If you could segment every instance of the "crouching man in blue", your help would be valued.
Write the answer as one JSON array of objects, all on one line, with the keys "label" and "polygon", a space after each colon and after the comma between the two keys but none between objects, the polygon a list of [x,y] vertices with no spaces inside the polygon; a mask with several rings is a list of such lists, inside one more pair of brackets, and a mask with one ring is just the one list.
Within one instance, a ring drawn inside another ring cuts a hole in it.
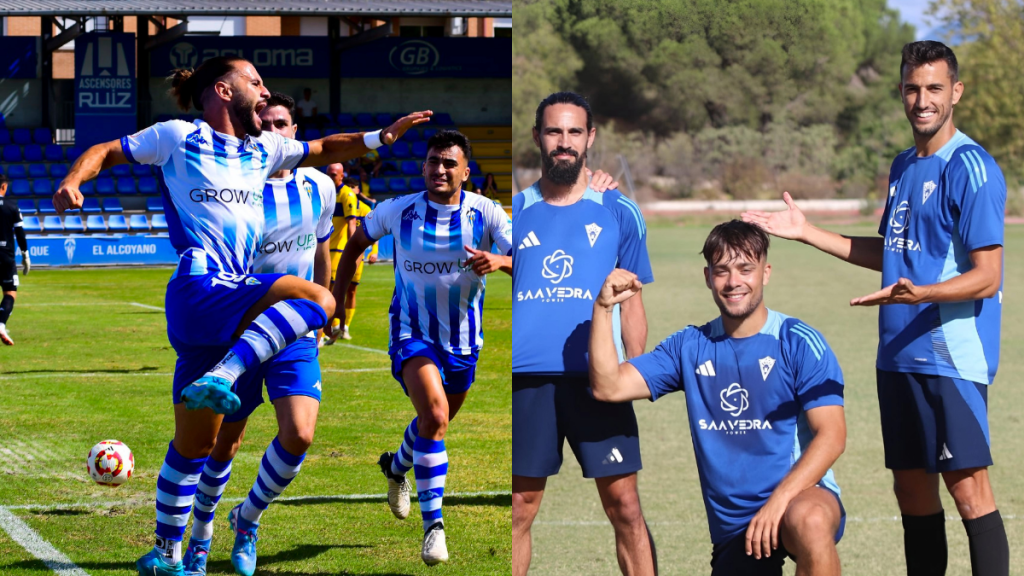
[{"label": "crouching man in blue", "polygon": [[684,391],[712,543],[712,575],[780,575],[787,555],[797,562],[797,576],[840,575],[840,564],[836,548],[845,526],[845,514],[831,467],[844,450],[846,437],[842,373],[835,356],[820,333],[796,319],[765,308],[762,297],[772,271],[767,259],[769,236],[755,226],[735,220],[716,226],[707,239],[702,252],[706,260],[705,281],[722,315],[701,327],[689,326],[666,339],[653,351],[619,364],[612,334],[612,307],[639,293],[642,285],[629,271],[616,269],[608,276],[594,305],[589,361],[593,397],[604,402],[624,402],[645,398],[655,400],[671,392]]}]

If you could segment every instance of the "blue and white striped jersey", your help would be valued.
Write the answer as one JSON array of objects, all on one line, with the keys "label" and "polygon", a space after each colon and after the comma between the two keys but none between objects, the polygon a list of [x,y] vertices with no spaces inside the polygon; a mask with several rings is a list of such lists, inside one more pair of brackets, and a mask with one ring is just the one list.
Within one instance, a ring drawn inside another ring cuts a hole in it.
[{"label": "blue and white striped jersey", "polygon": [[454,354],[467,355],[479,350],[483,343],[482,318],[485,280],[463,265],[468,256],[464,245],[487,252],[495,244],[503,254],[511,254],[511,228],[507,214],[481,195],[462,192],[459,205],[443,205],[428,201],[427,191],[400,197],[380,203],[364,220],[364,231],[373,242],[390,233],[395,237],[395,291],[389,312],[391,320],[390,340],[392,347],[402,340],[413,338],[433,343]]},{"label": "blue and white striped jersey", "polygon": [[191,123],[173,120],[155,124],[137,133],[121,139],[122,150],[130,162],[154,165],[168,223],[170,239],[181,259],[176,274],[204,274],[212,272],[246,274],[250,272],[264,232],[263,189],[269,175],[281,169],[291,169],[302,163],[308,154],[307,144],[267,132],[256,138],[248,136],[243,140],[214,131],[203,119]]},{"label": "blue and white striped jersey", "polygon": [[263,194],[265,230],[253,267],[254,273],[284,273],[293,275],[308,281],[313,281],[314,271],[314,259],[317,243],[328,241],[333,230],[332,219],[335,207],[334,182],[327,176],[314,168],[301,168],[292,172],[289,177],[281,179],[268,179]]}]

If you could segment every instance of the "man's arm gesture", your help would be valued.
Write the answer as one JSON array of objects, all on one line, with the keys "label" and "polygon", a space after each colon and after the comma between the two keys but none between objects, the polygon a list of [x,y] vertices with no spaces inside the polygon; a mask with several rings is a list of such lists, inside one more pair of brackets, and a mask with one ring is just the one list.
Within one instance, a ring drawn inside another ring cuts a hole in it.
[{"label": "man's arm gesture", "polygon": [[743,221],[757,225],[770,234],[786,239],[797,240],[803,240],[806,221],[804,214],[797,206],[788,192],[784,192],[783,199],[789,209],[778,212],[752,211],[744,212],[741,216]]}]

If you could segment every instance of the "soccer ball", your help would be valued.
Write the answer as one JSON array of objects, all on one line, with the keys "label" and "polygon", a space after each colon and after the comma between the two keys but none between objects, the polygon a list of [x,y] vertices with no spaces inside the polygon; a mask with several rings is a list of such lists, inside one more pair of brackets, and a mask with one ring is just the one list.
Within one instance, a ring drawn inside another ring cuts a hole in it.
[{"label": "soccer ball", "polygon": [[128,446],[118,440],[104,440],[93,446],[89,453],[86,464],[87,470],[92,479],[99,484],[109,486],[118,486],[128,481],[131,477],[134,470],[134,457]]}]

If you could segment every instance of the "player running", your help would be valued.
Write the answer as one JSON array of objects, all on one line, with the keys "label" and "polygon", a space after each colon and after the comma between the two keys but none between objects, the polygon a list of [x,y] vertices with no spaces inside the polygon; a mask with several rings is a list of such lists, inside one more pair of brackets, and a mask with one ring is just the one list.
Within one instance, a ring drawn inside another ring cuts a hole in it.
[{"label": "player running", "polygon": [[181,541],[199,479],[225,413],[235,412],[242,402],[231,388],[241,374],[256,367],[309,332],[323,326],[334,311],[334,302],[328,289],[288,274],[252,274],[252,266],[264,232],[263,190],[268,177],[279,170],[344,161],[393,140],[411,126],[429,121],[430,111],[402,117],[384,133],[340,134],[303,144],[262,130],[259,115],[270,96],[254,66],[245,59],[230,56],[208,59],[194,70],[176,70],[171,92],[182,110],[194,105],[204,116],[192,123],[174,120],[157,124],[120,140],[93,146],[78,159],[52,200],[58,212],[81,207],[83,198],[78,186],[109,167],[126,162],[154,164],[170,228],[170,238],[181,259],[169,282],[165,304],[169,338],[178,356],[172,392],[176,429],[157,483],[157,545],[136,563],[141,575],[183,575]]},{"label": "player running", "polygon": [[23,219],[16,202],[5,198],[9,185],[9,181],[6,175],[0,174],[0,290],[2,294],[0,301],[0,342],[13,347],[14,343],[5,327],[14,307],[19,281],[15,259],[15,240],[22,254],[24,275],[28,275],[31,264],[26,237],[23,226]]},{"label": "player running", "polygon": [[845,515],[831,468],[844,449],[846,437],[842,373],[835,356],[820,333],[796,319],[766,308],[762,297],[772,271],[767,259],[769,236],[755,226],[735,220],[714,227],[703,247],[705,281],[722,316],[700,327],[690,326],[665,339],[654,351],[620,364],[616,359],[611,320],[613,307],[636,295],[642,287],[635,274],[618,268],[608,277],[595,302],[589,347],[590,380],[595,398],[609,403],[659,398],[671,392],[683,391],[713,545],[712,576],[780,576],[786,555],[796,560],[798,576],[839,576],[840,566],[836,546],[844,531]]},{"label": "player running", "polygon": [[[410,398],[417,415],[405,430],[404,439],[397,453],[385,452],[378,462],[389,483],[388,503],[395,516],[404,520],[410,511],[408,471],[413,468],[424,529],[421,557],[428,566],[449,560],[441,508],[448,465],[445,438],[448,425],[464,402],[474,379],[479,351],[483,344],[482,319],[486,275],[499,270],[512,274],[511,233],[506,214],[482,196],[462,191],[462,184],[469,178],[470,140],[456,130],[442,130],[427,140],[428,153],[422,169],[428,190],[384,201],[364,219],[364,224],[347,243],[333,291],[338,303],[335,316],[344,320],[348,284],[355,271],[357,259],[371,243],[390,233],[395,239],[395,290],[389,313],[391,324],[389,348],[393,375]],[[489,252],[496,244],[502,255]]]},{"label": "player running", "polygon": [[[528,571],[531,552],[531,525],[539,509],[548,476],[557,474],[562,462],[562,445],[567,438],[586,478],[594,478],[605,511],[615,531],[618,562],[624,574],[650,575],[656,572],[654,547],[642,515],[636,484],[641,462],[637,423],[631,404],[608,405],[595,401],[588,393],[587,343],[593,300],[606,276],[617,266],[637,273],[645,284],[654,281],[646,248],[646,228],[638,206],[616,190],[599,194],[589,185],[585,168],[587,153],[596,135],[588,102],[572,92],[558,92],[544,99],[537,108],[534,138],[543,159],[540,181],[513,198],[514,250],[512,368],[513,400],[513,575],[524,576]],[[622,355],[633,357],[643,354],[648,326],[640,296],[626,301],[621,308]]]},{"label": "player running", "polygon": [[879,306],[879,342],[876,369],[886,467],[893,471],[894,489],[902,516],[907,572],[909,576],[945,574],[948,556],[944,515],[939,494],[940,475],[953,498],[967,531],[973,574],[1008,575],[1009,551],[1004,525],[995,503],[987,470],[992,463],[987,415],[988,386],[993,382],[998,364],[1002,297],[1005,179],[995,161],[982,147],[954,127],[952,113],[963,93],[954,52],[940,42],[920,41],[903,46],[900,93],[916,144],[896,157],[890,171],[887,203],[878,232],[883,238],[842,236],[810,225],[787,192],[784,198],[790,209],[779,213],[747,212],[742,217],[779,237],[798,240],[849,262],[882,273],[882,290],[849,302],[856,306]]},{"label": "player running", "polygon": [[[253,371],[244,373],[235,387],[243,405],[238,410],[224,418],[213,451],[206,461],[197,488],[191,537],[183,560],[186,576],[204,576],[212,541],[215,510],[230,477],[232,462],[241,445],[249,415],[263,402],[262,392],[264,384],[277,416],[279,433],[268,448],[261,462],[257,479],[245,500],[231,511],[229,517],[235,536],[231,559],[237,573],[251,576],[255,570],[257,530],[262,513],[296,477],[314,435],[322,389],[315,336],[305,335]],[[334,210],[334,186],[330,178],[312,167],[293,170],[281,170],[271,175],[262,191],[266,228],[252,268],[255,274],[283,273],[292,275],[328,288],[330,261],[328,245]],[[295,101],[285,94],[272,93],[260,115],[264,130],[293,140],[297,129],[294,120]]]}]

